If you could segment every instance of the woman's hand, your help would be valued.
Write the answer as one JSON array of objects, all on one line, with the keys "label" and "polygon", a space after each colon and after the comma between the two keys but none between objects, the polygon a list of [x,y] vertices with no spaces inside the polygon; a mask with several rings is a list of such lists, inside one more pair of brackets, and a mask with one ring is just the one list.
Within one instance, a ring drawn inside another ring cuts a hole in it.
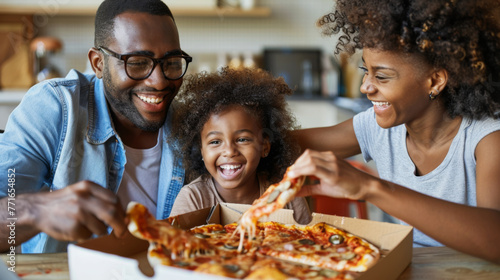
[{"label": "woman's hand", "polygon": [[306,150],[296,161],[288,173],[288,176],[294,178],[301,176],[307,176],[319,180],[318,184],[303,187],[298,194],[300,196],[321,195],[335,197],[346,198],[355,200],[366,199],[370,184],[374,180],[378,179],[354,167],[346,161],[336,156],[331,152],[321,152],[310,150]]}]

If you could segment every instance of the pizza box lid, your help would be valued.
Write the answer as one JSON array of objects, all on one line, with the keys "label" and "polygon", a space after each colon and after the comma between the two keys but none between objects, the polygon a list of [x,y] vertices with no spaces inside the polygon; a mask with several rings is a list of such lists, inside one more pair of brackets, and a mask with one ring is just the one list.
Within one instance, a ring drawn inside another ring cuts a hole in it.
[{"label": "pizza box lid", "polygon": [[[148,242],[137,238],[127,233],[123,238],[116,238],[113,234],[89,240],[68,246],[68,259],[70,276],[71,280],[129,280],[179,279],[194,280],[199,280],[200,274],[190,271],[173,267],[159,266],[154,269],[150,266],[147,260],[147,254]],[[396,279],[411,262],[412,252],[412,238],[413,228],[410,226],[337,216],[313,213],[313,218],[310,224],[325,222],[355,234],[375,244],[381,249],[382,257],[375,265],[356,279]],[[186,229],[208,223],[218,223],[225,224],[236,222],[244,211],[250,207],[250,205],[224,203],[219,205],[177,216],[171,220],[173,224]],[[295,224],[292,210],[283,209],[276,212],[269,217],[261,219],[262,222],[270,220],[288,224]],[[222,277],[203,274],[203,279],[229,279]]]}]

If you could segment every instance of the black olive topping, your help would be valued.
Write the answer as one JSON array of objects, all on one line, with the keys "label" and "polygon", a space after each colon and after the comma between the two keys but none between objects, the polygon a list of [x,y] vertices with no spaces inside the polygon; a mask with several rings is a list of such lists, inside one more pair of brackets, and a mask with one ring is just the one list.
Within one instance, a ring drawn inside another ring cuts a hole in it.
[{"label": "black olive topping", "polygon": [[236,246],[229,244],[225,243],[227,244],[224,244],[224,246],[226,249],[230,249],[233,250],[238,248],[238,246]]},{"label": "black olive topping", "polygon": [[233,264],[228,264],[224,265],[224,268],[233,273],[235,273],[241,268],[237,265]]},{"label": "black olive topping", "polygon": [[334,245],[338,245],[344,242],[344,239],[341,235],[335,234],[331,236],[330,235],[329,242],[332,243]]},{"label": "black olive topping", "polygon": [[200,233],[195,233],[194,236],[198,238],[202,239],[211,238],[209,237],[211,236]]},{"label": "black olive topping", "polygon": [[305,245],[313,245],[316,243],[313,240],[309,239],[302,239],[298,241],[300,244]]},{"label": "black olive topping", "polygon": [[336,277],[339,273],[336,271],[328,269],[322,269],[319,273],[320,275],[325,277],[330,278]]},{"label": "black olive topping", "polygon": [[177,265],[181,267],[184,267],[189,266],[189,263],[181,261],[179,261],[175,263]]}]

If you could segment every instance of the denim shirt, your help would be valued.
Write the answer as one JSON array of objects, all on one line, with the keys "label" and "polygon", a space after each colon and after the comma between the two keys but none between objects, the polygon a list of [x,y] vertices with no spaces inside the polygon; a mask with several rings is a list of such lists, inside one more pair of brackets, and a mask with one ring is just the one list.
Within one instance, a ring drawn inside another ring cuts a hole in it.
[{"label": "denim shirt", "polygon": [[[15,169],[15,194],[60,190],[67,186],[83,180],[90,180],[116,193],[122,178],[126,161],[125,149],[121,140],[114,130],[104,93],[103,82],[92,74],[83,74],[72,69],[65,78],[49,80],[35,85],[27,92],[19,106],[11,113],[4,133],[0,135],[0,197],[6,197],[8,193],[8,169]],[[170,132],[172,115],[169,111],[163,130],[163,144],[158,189],[156,219],[163,219],[169,216],[173,203],[184,182],[184,170],[181,164],[181,159],[174,157],[171,143],[165,141]],[[66,251],[68,242],[57,241],[44,233],[40,233],[22,245],[22,253],[42,253]]]}]

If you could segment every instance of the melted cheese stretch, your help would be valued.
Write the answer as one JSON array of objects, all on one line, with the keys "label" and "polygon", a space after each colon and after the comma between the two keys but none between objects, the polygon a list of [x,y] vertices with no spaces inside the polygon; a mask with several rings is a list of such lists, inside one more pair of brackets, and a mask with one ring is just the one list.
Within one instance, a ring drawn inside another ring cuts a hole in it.
[{"label": "melted cheese stretch", "polygon": [[[246,212],[241,216],[238,230],[240,233],[240,243],[238,247],[238,252],[243,252],[243,247],[245,232],[248,232],[248,237],[250,241],[255,237],[256,225],[259,219],[263,217],[268,216],[274,212],[282,208],[293,199],[301,188],[305,180],[305,176],[290,180],[286,172],[283,180],[276,184],[271,185],[260,198],[258,198]],[[279,191],[279,194],[274,201],[268,201],[270,195],[275,191]]]},{"label": "melted cheese stretch", "polygon": [[[246,222],[247,227],[235,223],[224,226],[216,224],[212,224],[196,227],[188,231],[182,230],[174,227],[167,221],[162,220],[158,221],[142,205],[137,204],[127,210],[127,216],[130,220],[128,227],[131,232],[138,237],[149,241],[148,260],[154,266],[160,264],[207,272],[217,274],[224,272],[224,276],[239,278],[255,270],[270,258],[286,274],[296,277],[302,273],[309,273],[324,279],[329,278],[340,270],[342,279],[349,275],[342,271],[355,272],[362,272],[376,263],[380,256],[378,248],[361,238],[325,223],[318,223],[310,226],[292,225],[286,225],[275,222],[258,223],[256,218],[249,215],[243,215],[242,221]],[[248,233],[247,248],[243,248],[246,231]],[[236,233],[240,235],[238,248],[242,254],[238,253],[235,246],[238,241]],[[261,259],[254,259],[257,251]],[[286,189],[280,195],[289,191],[296,191],[291,189]],[[288,260],[294,264],[286,264]]]},{"label": "melted cheese stretch", "polygon": [[127,216],[129,220],[128,228],[132,235],[140,239],[143,239],[155,244],[156,248],[162,245],[170,251],[172,260],[173,259],[199,254],[202,252],[205,254],[213,252],[213,250],[206,241],[195,237],[187,232],[171,225],[167,221],[161,220],[156,220],[143,205],[131,201],[127,207]]}]

